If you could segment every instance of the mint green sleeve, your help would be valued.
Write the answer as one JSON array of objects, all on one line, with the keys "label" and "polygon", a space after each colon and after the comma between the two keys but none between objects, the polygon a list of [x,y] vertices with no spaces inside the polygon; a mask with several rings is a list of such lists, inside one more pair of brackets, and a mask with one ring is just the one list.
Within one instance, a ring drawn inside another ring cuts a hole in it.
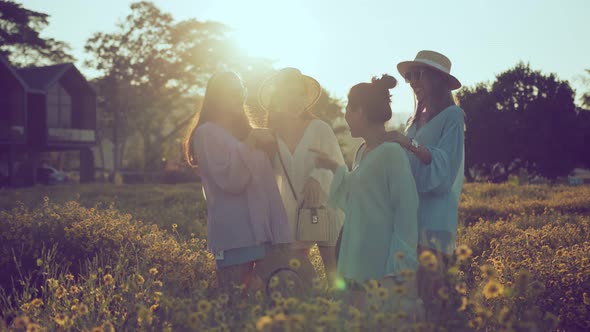
[{"label": "mint green sleeve", "polygon": [[407,155],[399,145],[395,144],[392,148],[387,150],[387,160],[383,161],[383,165],[387,165],[386,175],[391,203],[394,208],[394,215],[392,219],[393,229],[389,249],[389,257],[386,263],[386,275],[396,275],[403,270],[417,270],[417,255],[416,253],[418,241],[417,213],[418,205],[418,196],[415,183],[410,166]]},{"label": "mint green sleeve", "polygon": [[328,204],[331,207],[340,209],[346,213],[346,209],[349,192],[349,178],[350,174],[346,165],[341,165],[336,171],[333,178],[330,188]]}]

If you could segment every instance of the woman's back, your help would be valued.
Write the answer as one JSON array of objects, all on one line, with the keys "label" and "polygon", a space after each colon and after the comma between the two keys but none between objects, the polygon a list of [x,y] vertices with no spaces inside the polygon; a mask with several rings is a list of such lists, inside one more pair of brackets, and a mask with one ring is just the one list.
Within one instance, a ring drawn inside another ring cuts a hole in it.
[{"label": "woman's back", "polygon": [[[368,279],[380,279],[389,274],[398,272],[404,269],[416,269],[415,249],[417,244],[417,216],[418,198],[406,153],[397,143],[384,143],[368,153],[354,168],[345,179],[344,171],[340,170],[336,173],[334,181],[341,181],[340,191],[331,193],[331,202],[345,211],[346,216],[339,261],[339,270],[345,277],[360,281]],[[406,253],[404,259],[396,259],[395,255],[399,250]],[[359,155],[363,154],[362,148]]]}]

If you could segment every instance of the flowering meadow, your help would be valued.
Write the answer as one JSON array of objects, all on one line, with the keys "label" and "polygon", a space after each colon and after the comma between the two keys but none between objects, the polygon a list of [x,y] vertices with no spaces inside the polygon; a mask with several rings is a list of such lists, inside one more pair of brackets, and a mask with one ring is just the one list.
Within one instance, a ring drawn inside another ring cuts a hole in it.
[{"label": "flowering meadow", "polygon": [[[381,331],[590,331],[590,187],[500,184],[466,184],[460,206],[460,226],[457,250],[449,265],[445,267],[445,277],[436,295],[441,312],[427,317],[403,310],[398,304],[408,296],[409,288],[404,283],[388,289],[373,280],[365,284],[366,303],[354,307],[341,289],[327,284],[318,250],[312,250],[312,259],[319,275],[308,294],[294,297],[275,279],[271,280],[268,291],[246,292],[240,285],[231,291],[218,291],[213,256],[206,251],[206,212],[199,184],[169,185],[95,185],[42,187],[0,191],[0,331]],[[443,265],[439,258],[428,251],[420,255],[421,270],[434,270]],[[291,268],[298,268],[299,262],[291,261]],[[408,279],[414,278],[412,271],[406,271]]]}]

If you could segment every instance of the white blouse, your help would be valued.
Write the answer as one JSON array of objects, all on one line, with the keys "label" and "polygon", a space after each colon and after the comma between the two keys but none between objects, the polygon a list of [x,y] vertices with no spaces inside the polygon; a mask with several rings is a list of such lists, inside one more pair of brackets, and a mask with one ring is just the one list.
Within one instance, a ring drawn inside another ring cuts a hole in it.
[{"label": "white blouse", "polygon": [[[296,234],[297,218],[297,211],[304,197],[302,192],[306,182],[310,177],[318,181],[322,189],[321,206],[327,206],[327,200],[334,174],[329,170],[316,168],[315,163],[316,153],[308,150],[313,149],[323,151],[339,164],[344,165],[344,159],[336,137],[331,127],[323,121],[314,118],[306,128],[292,155],[287,145],[280,137],[278,141],[278,149],[294,188],[298,196],[298,202],[294,198],[277,155],[273,163],[273,168],[277,177],[277,182],[286,211],[289,224],[292,234]],[[335,246],[340,229],[343,224],[344,216],[342,212],[338,210],[330,212],[339,214],[336,224],[330,225],[330,239],[325,243],[317,243],[323,246]],[[314,243],[304,242],[295,242],[295,248],[310,248]]]}]

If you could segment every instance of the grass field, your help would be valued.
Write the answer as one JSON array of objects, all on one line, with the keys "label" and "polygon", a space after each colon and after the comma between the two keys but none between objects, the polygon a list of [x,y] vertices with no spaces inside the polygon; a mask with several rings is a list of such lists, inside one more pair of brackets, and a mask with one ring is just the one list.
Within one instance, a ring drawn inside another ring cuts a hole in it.
[{"label": "grass field", "polygon": [[[268,296],[261,293],[245,298],[232,294],[220,294],[216,288],[213,257],[205,251],[206,228],[204,203],[199,185],[107,185],[60,186],[0,191],[0,309],[5,326],[15,330],[106,330],[290,330],[294,331],[387,330],[547,330],[583,331],[590,328],[590,187],[466,184],[460,206],[459,248],[457,257],[448,272],[446,286],[439,292],[440,300],[449,303],[443,316],[415,322],[408,318],[409,314],[391,306],[393,299],[403,298],[404,288],[384,289],[370,283],[366,285],[374,300],[363,311],[347,306],[338,292],[325,289],[323,277],[317,280],[312,296],[305,298],[285,298],[277,291]],[[313,261],[319,271],[323,269],[318,254],[314,253]],[[421,262],[427,266],[430,258],[424,256]]]}]

